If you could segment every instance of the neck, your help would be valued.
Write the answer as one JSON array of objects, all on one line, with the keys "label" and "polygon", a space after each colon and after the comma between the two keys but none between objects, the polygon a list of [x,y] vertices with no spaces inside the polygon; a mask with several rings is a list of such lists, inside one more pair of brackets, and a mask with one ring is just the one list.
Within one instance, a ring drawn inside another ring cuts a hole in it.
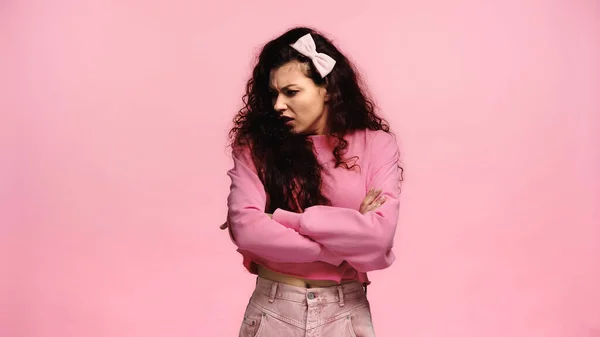
[{"label": "neck", "polygon": [[317,135],[326,135],[330,134],[330,129],[328,121],[329,121],[327,108],[321,116],[318,122],[317,121],[317,126],[315,131],[314,134]]}]

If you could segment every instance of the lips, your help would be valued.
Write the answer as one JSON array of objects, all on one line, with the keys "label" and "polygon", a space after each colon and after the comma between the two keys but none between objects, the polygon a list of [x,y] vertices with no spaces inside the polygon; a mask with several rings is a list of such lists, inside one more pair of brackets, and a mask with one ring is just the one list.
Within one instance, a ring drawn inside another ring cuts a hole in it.
[{"label": "lips", "polygon": [[281,120],[286,124],[287,124],[293,121],[294,119],[289,117],[283,116],[282,115]]}]

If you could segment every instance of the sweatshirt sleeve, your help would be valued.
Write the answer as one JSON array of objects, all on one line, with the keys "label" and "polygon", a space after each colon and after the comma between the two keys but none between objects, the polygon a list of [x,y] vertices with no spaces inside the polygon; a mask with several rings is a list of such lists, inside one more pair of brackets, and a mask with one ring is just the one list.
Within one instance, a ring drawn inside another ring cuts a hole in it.
[{"label": "sweatshirt sleeve", "polygon": [[399,166],[399,151],[394,137],[390,133],[378,132],[373,138],[367,152],[362,155],[369,160],[363,163],[368,167],[367,176],[367,189],[382,189],[381,195],[386,196],[386,202],[375,210],[362,214],[358,210],[331,206],[315,206],[309,207],[302,213],[296,213],[278,209],[274,213],[273,219],[305,236],[312,238],[343,258],[359,272],[365,272],[382,269],[389,267],[395,259],[392,249],[399,213],[399,201],[401,172]]},{"label": "sweatshirt sleeve", "polygon": [[240,251],[246,251],[273,262],[302,263],[320,261],[335,265],[341,264],[343,259],[313,240],[297,232],[278,223],[265,213],[266,199],[266,193],[264,187],[257,174],[248,149],[242,150],[234,148],[233,155],[234,166],[227,173],[231,179],[230,192],[228,196],[228,219],[231,239]]}]

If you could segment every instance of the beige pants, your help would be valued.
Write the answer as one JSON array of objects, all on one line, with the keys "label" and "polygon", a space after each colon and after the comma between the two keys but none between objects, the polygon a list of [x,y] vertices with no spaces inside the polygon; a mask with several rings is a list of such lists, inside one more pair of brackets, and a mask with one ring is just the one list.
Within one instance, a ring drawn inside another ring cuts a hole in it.
[{"label": "beige pants", "polygon": [[247,307],[240,330],[239,337],[345,337],[375,337],[373,328],[369,303],[362,284],[358,282],[348,283],[343,285],[323,288],[306,288],[277,283],[259,277],[254,291]]}]

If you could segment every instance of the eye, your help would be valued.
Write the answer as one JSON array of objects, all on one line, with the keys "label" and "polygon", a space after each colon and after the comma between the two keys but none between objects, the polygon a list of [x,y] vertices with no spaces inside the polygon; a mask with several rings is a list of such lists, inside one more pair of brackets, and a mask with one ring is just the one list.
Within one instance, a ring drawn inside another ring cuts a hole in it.
[{"label": "eye", "polygon": [[291,97],[295,96],[298,92],[298,90],[288,90],[287,92],[286,90],[286,95],[290,97]]}]

